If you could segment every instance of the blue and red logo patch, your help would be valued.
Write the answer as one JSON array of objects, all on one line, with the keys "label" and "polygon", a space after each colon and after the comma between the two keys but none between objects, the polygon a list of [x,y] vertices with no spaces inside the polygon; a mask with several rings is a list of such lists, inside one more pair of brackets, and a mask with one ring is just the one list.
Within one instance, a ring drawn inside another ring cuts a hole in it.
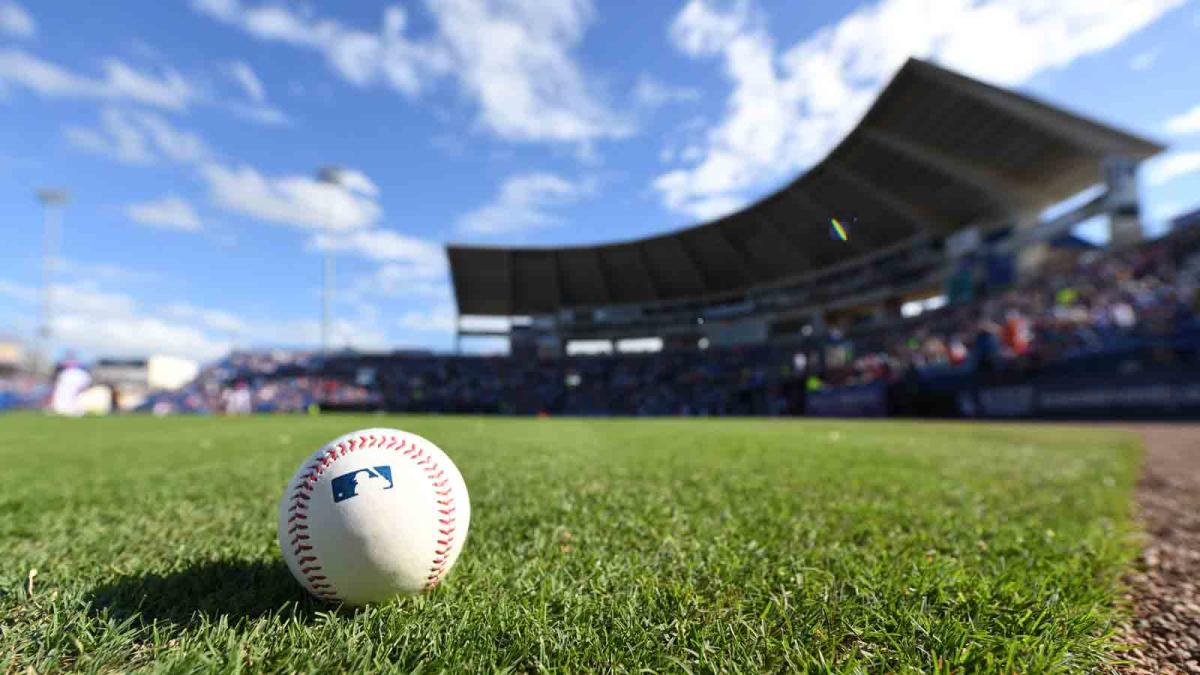
[{"label": "blue and red logo patch", "polygon": [[393,488],[392,472],[391,467],[386,465],[360,469],[340,475],[331,480],[334,504],[351,498],[363,493],[387,490]]}]

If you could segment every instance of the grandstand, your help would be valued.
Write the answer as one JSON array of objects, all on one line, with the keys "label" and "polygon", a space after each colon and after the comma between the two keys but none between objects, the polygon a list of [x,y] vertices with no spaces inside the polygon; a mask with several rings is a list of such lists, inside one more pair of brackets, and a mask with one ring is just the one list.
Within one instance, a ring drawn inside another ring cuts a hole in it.
[{"label": "grandstand", "polygon": [[[796,342],[835,331],[885,325],[923,307],[936,306],[954,280],[983,274],[996,289],[1036,275],[1049,259],[1054,242],[1086,219],[1106,219],[1115,249],[1135,245],[1142,237],[1136,170],[1140,162],[1164,150],[1160,145],[1013,92],[994,87],[914,58],[899,71],[857,125],[825,159],[787,185],[742,210],[706,224],[639,240],[594,246],[547,248],[507,248],[449,245],[448,252],[459,315],[457,340],[500,335],[509,339],[513,354],[555,357],[586,346],[603,351],[650,342],[671,350]],[[851,223],[847,242],[828,236],[831,217]],[[1083,198],[1048,219],[1045,209],[1077,195]],[[500,328],[474,320],[479,316],[504,318]]]}]

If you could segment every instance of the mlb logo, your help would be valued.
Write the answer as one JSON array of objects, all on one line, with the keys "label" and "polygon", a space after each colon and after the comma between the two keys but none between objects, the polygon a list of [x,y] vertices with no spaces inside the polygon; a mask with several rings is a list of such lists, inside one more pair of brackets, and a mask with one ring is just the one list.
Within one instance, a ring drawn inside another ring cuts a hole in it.
[{"label": "mlb logo", "polygon": [[331,482],[334,503],[340,502],[356,496],[361,493],[373,492],[391,489],[393,485],[391,466],[383,465],[356,470],[333,478]]}]

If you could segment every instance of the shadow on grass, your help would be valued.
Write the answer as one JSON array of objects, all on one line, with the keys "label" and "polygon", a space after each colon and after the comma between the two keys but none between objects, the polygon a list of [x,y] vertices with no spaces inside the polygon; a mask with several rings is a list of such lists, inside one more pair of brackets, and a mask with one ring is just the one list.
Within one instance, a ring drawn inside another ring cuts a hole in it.
[{"label": "shadow on grass", "polygon": [[330,611],[335,607],[310,598],[294,580],[283,562],[226,560],[198,563],[174,573],[130,575],[95,589],[89,595],[93,615],[107,611],[109,616],[120,621],[133,617],[136,624],[166,623],[183,629],[196,628],[225,620],[231,625],[271,615],[286,620],[295,620],[306,623],[322,611]]}]

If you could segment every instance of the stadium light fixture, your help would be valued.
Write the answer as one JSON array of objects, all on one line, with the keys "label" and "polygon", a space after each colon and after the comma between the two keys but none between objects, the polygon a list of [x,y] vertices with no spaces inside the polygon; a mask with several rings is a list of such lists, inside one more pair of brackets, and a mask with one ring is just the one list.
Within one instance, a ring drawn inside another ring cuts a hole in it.
[{"label": "stadium light fixture", "polygon": [[43,271],[41,309],[41,314],[34,352],[34,370],[38,371],[44,369],[47,373],[51,372],[53,307],[53,285],[56,279],[57,265],[61,240],[62,210],[69,201],[70,195],[68,190],[60,188],[41,188],[36,191],[37,198],[43,206]]}]

